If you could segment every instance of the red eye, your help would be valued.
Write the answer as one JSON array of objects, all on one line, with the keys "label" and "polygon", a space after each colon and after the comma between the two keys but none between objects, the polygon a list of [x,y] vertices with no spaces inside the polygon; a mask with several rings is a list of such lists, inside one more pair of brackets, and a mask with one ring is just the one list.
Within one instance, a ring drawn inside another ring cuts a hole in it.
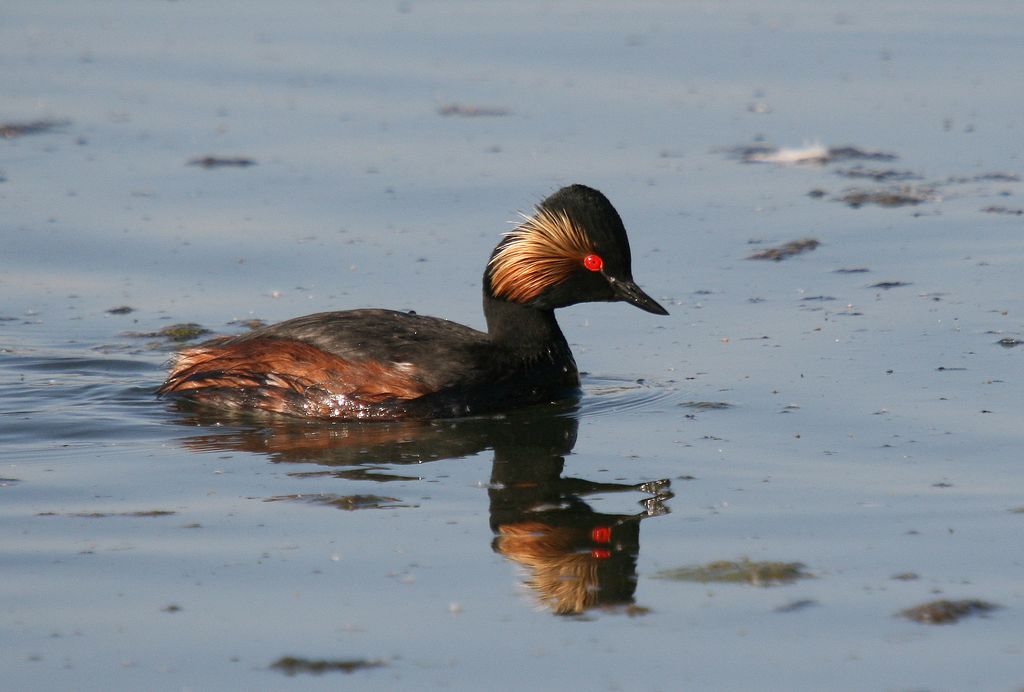
[{"label": "red eye", "polygon": [[603,260],[598,254],[589,254],[583,258],[583,264],[589,271],[600,271],[603,267]]}]

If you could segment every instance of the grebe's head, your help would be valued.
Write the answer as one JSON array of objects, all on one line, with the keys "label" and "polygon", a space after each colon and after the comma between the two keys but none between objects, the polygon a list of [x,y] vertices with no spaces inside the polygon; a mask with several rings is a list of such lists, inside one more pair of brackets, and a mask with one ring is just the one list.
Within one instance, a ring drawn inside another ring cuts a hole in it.
[{"label": "grebe's head", "polygon": [[581,185],[573,185],[561,189],[541,202],[532,216],[524,216],[522,223],[506,235],[493,252],[484,277],[485,290],[493,297],[542,309],[552,309],[588,301],[625,301],[653,314],[668,315],[667,311],[637,286],[632,277],[630,249],[625,229],[616,210],[604,195],[597,190]]}]

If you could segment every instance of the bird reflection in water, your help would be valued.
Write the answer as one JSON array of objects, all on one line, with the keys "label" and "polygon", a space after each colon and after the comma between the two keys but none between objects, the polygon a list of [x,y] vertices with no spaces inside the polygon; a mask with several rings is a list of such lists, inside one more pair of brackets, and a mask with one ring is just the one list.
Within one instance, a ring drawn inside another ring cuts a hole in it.
[{"label": "bird reflection in water", "polygon": [[[184,447],[197,450],[228,450],[264,453],[275,463],[315,463],[331,468],[298,475],[333,476],[350,480],[415,480],[394,466],[470,456],[492,448],[494,455],[489,490],[492,549],[525,569],[525,583],[539,604],[558,614],[578,614],[594,608],[623,608],[634,604],[640,521],[669,512],[666,502],[673,496],[667,479],[632,484],[598,482],[563,475],[566,455],[575,447],[578,425],[576,402],[525,409],[501,416],[433,421],[316,424],[284,418],[246,417],[225,421],[223,413],[211,412],[179,402],[176,407],[185,415],[177,420],[186,425],[230,424],[183,440]],[[627,491],[643,495],[637,512],[627,514],[603,513],[592,508],[583,498]]]},{"label": "bird reflection in water", "polygon": [[[551,416],[533,419],[510,444],[495,444],[490,488],[490,525],[496,536],[492,545],[497,552],[523,566],[527,573],[526,583],[541,604],[558,614],[576,614],[592,608],[632,605],[636,582],[636,561],[639,550],[639,527],[641,519],[668,513],[666,502],[671,496],[668,479],[635,484],[607,483],[563,476],[565,455],[571,452],[576,440],[577,419],[573,417]],[[583,498],[593,495],[620,492],[643,492],[642,510],[631,514],[607,514],[596,511]]]}]

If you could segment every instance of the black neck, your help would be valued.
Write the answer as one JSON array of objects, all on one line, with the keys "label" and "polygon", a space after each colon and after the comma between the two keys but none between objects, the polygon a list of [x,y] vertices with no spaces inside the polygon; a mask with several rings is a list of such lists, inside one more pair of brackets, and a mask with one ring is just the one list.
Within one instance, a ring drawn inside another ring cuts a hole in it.
[{"label": "black neck", "polygon": [[553,310],[540,309],[496,298],[485,293],[483,304],[489,335],[494,343],[525,355],[538,352],[570,353],[568,345],[556,321]]}]

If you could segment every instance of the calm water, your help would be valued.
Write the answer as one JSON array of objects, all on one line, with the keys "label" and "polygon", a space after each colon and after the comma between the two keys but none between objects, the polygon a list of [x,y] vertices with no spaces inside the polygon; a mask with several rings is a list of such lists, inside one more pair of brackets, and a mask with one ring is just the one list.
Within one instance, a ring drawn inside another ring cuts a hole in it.
[{"label": "calm water", "polygon": [[[790,3],[420,3],[116,3],[7,2],[0,28],[0,125],[41,124],[0,139],[0,565],[0,660],[9,689],[648,689],[1017,690],[1024,684],[1024,522],[1023,341],[1024,133],[1024,11],[1006,2]],[[413,309],[482,327],[478,285],[485,258],[514,215],[567,182],[585,182],[608,193],[630,229],[636,280],[673,313],[662,319],[623,305],[583,305],[559,313],[586,379],[580,400],[499,417],[412,425],[333,425],[221,419],[153,399],[175,343],[158,331],[188,321],[220,334],[317,310],[372,306]],[[859,157],[798,165],[744,162],[742,147],[805,147],[857,147]],[[977,599],[999,607],[951,624],[919,624],[898,613],[936,599]],[[797,580],[711,581],[717,561],[802,563]],[[747,260],[750,254],[807,237],[822,245],[780,262]],[[250,159],[255,165],[204,168],[188,162],[208,156]]]}]

